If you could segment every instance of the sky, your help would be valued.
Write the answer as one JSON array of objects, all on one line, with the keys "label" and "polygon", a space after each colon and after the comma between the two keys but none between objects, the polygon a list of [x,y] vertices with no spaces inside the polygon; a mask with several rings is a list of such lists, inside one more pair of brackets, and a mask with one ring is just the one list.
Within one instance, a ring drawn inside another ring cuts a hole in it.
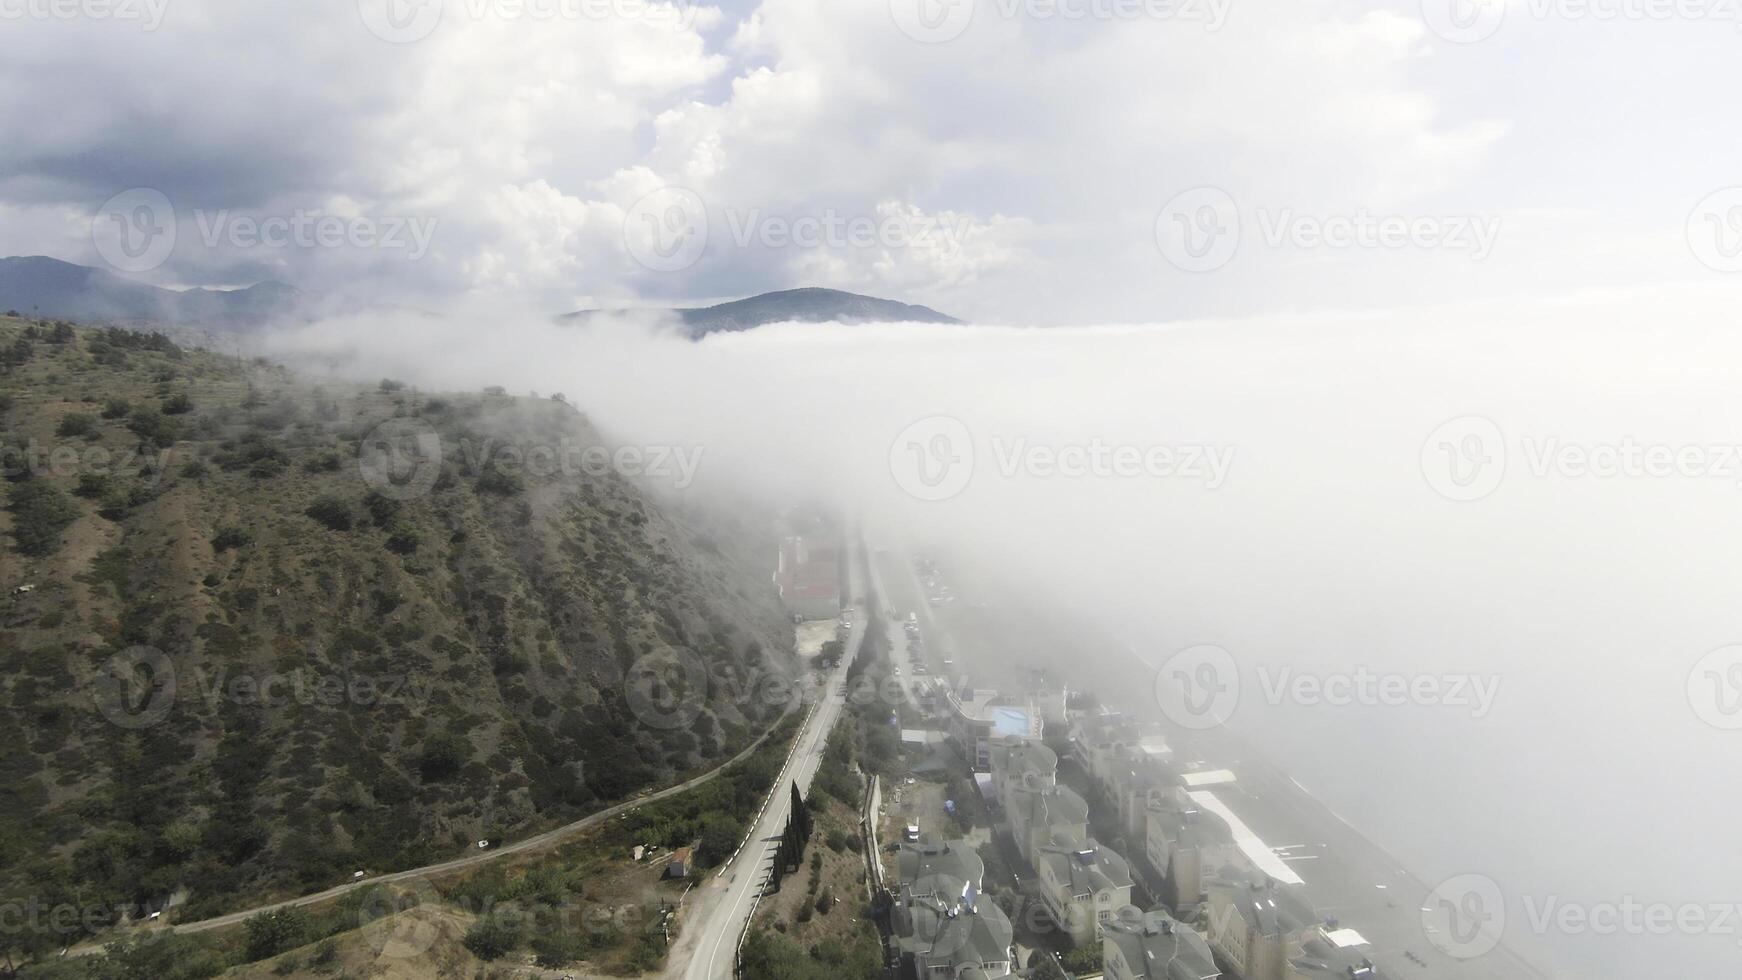
[{"label": "sky", "polygon": [[1430,0],[1377,4],[1332,0],[772,0],[712,6],[621,0],[331,0],[240,5],[202,0],[3,0],[0,25],[10,40],[0,84],[0,254],[47,254],[171,285],[236,286],[269,278],[374,304],[438,309],[470,301],[552,312],[601,305],[697,303],[798,285],[833,286],[922,303],[973,321],[1049,325],[1416,306],[1556,295],[1599,286],[1721,282],[1742,229],[1720,192],[1733,185],[1742,127],[1724,99],[1736,79],[1737,16],[1720,0]]},{"label": "sky", "polygon": [[[1719,0],[1426,0],[1380,4],[1322,0],[1030,3],[1007,0],[769,0],[717,6],[447,1],[0,0],[0,254],[45,254],[172,286],[236,286],[267,279],[445,317],[364,314],[310,325],[263,341],[289,360],[426,386],[562,390],[619,440],[705,448],[704,479],[785,499],[821,490],[969,553],[1122,626],[1157,663],[1203,643],[1225,648],[1248,680],[1240,715],[1298,776],[1427,879],[1477,873],[1500,882],[1516,924],[1549,896],[1595,910],[1634,900],[1673,910],[1735,906],[1742,714],[1736,494],[1742,491],[1742,343],[1731,324],[1742,260],[1742,116],[1733,110],[1742,22]],[[691,344],[626,323],[563,331],[546,314],[594,306],[697,304],[791,286],[829,286],[930,305],[976,326],[778,327]],[[1510,938],[1560,959],[1568,977],[1721,976],[1734,969],[1742,913],[1729,927],[1614,934],[1514,927]],[[1295,696],[1264,706],[1257,668],[1281,663],[1326,678],[1367,666],[1401,676],[1500,676],[1489,710],[1338,710]],[[1061,475],[1101,445],[1100,470]]]}]

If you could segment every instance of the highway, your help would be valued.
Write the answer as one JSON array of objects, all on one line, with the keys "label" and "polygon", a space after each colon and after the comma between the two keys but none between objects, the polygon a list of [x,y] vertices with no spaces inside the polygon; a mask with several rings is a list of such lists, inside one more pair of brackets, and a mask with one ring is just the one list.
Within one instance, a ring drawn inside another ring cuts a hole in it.
[{"label": "highway", "polygon": [[725,980],[732,977],[737,949],[769,873],[790,808],[792,782],[806,793],[818,766],[829,734],[840,715],[845,699],[835,692],[865,638],[868,612],[861,593],[860,553],[855,542],[848,543],[846,565],[852,625],[841,661],[831,674],[760,814],[739,850],[721,871],[710,871],[705,883],[692,890],[679,920],[680,934],[668,954],[666,976],[683,980]]}]

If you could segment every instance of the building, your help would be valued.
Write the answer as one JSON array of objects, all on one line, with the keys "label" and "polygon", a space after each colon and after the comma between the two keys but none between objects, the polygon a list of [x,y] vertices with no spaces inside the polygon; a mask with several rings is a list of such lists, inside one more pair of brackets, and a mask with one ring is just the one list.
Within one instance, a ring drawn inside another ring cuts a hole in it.
[{"label": "building", "polygon": [[1090,839],[1080,846],[1049,845],[1039,852],[1034,863],[1038,872],[1040,897],[1053,919],[1079,946],[1099,941],[1102,924],[1130,904],[1132,881],[1127,861],[1113,850]]},{"label": "building", "polygon": [[[964,839],[944,842],[905,843],[898,854],[897,863],[899,879],[915,898],[937,898],[936,893],[927,889],[937,887],[945,879],[956,881],[978,893],[983,881],[983,861],[975,850]],[[963,889],[956,887],[951,897],[960,898]]]},{"label": "building", "polygon": [[1051,749],[1039,742],[1008,736],[994,742],[990,748],[991,775],[995,795],[1001,808],[1008,809],[1011,791],[1020,787],[1034,787],[1045,788],[1056,785],[1057,756]]},{"label": "building", "polygon": [[1376,966],[1372,957],[1373,950],[1363,936],[1351,929],[1321,926],[1304,941],[1302,954],[1291,963],[1291,980],[1386,980],[1387,975]]},{"label": "building", "polygon": [[993,689],[976,689],[964,685],[958,691],[944,687],[942,708],[946,728],[951,740],[977,771],[986,772],[992,770],[992,749],[996,743],[1012,738],[1039,742],[1043,736],[1044,720],[1032,705],[1000,694]]},{"label": "building", "polygon": [[1209,899],[1210,945],[1229,973],[1241,980],[1297,980],[1292,963],[1303,956],[1307,939],[1314,935],[1320,923],[1301,886],[1279,883],[1260,872],[1226,866],[1208,881]]},{"label": "building", "polygon": [[667,863],[664,874],[668,878],[681,878],[687,876],[692,862],[692,849],[688,847],[680,847],[673,851]]},{"label": "building", "polygon": [[1163,911],[1142,912],[1133,906],[1120,910],[1103,928],[1103,959],[1105,980],[1216,980],[1221,974],[1214,962],[1212,950],[1202,936]]},{"label": "building", "polygon": [[904,844],[897,859],[901,880],[896,905],[892,913],[892,925],[908,976],[923,980],[990,980],[1011,975],[1014,962],[1012,927],[1005,913],[993,901],[979,901],[983,863],[966,841],[959,840],[942,843]]},{"label": "building", "polygon": [[1022,856],[1032,865],[1038,865],[1037,856],[1043,848],[1050,846],[1077,847],[1087,842],[1088,805],[1075,791],[1062,784],[1037,783],[1011,789],[1006,807],[1011,833]]},{"label": "building", "polygon": [[774,580],[784,605],[793,616],[807,620],[832,620],[841,614],[838,561],[835,545],[809,537],[795,535],[782,539]]},{"label": "building", "polygon": [[1215,813],[1201,810],[1184,794],[1176,791],[1154,800],[1146,812],[1145,862],[1161,879],[1158,896],[1181,915],[1207,901],[1205,872],[1243,860],[1227,824]]}]

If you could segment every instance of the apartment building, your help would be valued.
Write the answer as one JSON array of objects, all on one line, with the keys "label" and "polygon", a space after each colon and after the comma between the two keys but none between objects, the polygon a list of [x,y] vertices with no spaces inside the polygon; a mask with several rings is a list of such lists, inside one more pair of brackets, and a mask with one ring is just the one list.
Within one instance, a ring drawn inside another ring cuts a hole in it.
[{"label": "apartment building", "polygon": [[1105,980],[1217,980],[1221,975],[1214,961],[1212,950],[1202,936],[1164,911],[1142,912],[1133,906],[1119,911],[1103,930],[1103,959]]},{"label": "apartment building", "polygon": [[1262,873],[1226,866],[1209,880],[1209,943],[1238,980],[1298,980],[1291,963],[1302,956],[1307,939],[1314,935],[1320,923],[1303,888],[1297,885],[1280,884]]},{"label": "apartment building", "polygon": [[1090,840],[1078,847],[1048,846],[1040,850],[1034,863],[1038,872],[1040,897],[1055,922],[1066,931],[1077,945],[1099,942],[1102,925],[1130,903],[1132,880],[1127,862],[1114,850]]},{"label": "apartment building", "polygon": [[979,900],[984,865],[967,841],[903,845],[897,861],[901,879],[892,924],[907,976],[922,980],[990,980],[1010,976],[1015,965],[1012,924],[995,902]]}]

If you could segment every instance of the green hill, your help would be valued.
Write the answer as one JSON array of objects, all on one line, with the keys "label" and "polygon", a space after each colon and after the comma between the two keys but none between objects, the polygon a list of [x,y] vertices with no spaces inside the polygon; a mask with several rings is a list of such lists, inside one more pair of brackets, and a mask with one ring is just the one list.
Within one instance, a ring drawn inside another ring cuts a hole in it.
[{"label": "green hill", "polygon": [[[642,657],[680,652],[738,676],[790,667],[791,631],[768,584],[772,532],[764,521],[654,498],[635,481],[595,466],[539,467],[540,449],[602,445],[583,413],[561,401],[484,392],[430,395],[396,385],[314,385],[277,366],[177,348],[159,336],[0,320],[0,493],[0,728],[0,903],[92,910],[82,932],[177,896],[181,920],[335,885],[356,870],[387,871],[456,856],[473,844],[544,829],[728,757],[771,724],[781,709],[728,684],[711,684],[705,710],[651,723],[626,694],[625,672]],[[378,480],[382,425],[441,449],[440,463],[406,484]],[[25,946],[65,940],[26,929]]]}]

